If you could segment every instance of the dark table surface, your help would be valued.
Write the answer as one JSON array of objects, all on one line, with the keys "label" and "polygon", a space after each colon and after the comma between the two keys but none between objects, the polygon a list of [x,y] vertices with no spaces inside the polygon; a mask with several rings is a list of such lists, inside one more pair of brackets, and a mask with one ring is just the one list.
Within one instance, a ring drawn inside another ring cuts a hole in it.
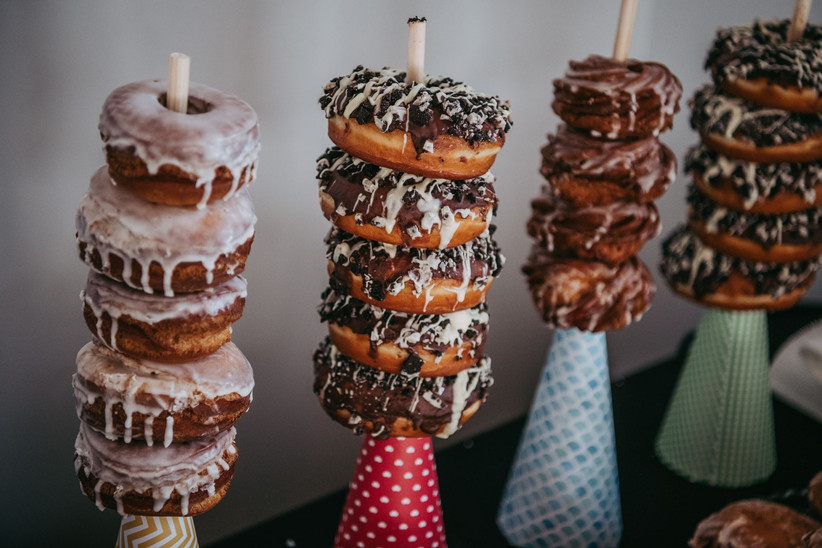
[{"label": "dark table surface", "polygon": [[[822,469],[822,424],[774,399],[774,413],[777,448],[777,470],[767,481],[747,488],[719,488],[690,483],[665,468],[655,457],[653,444],[690,342],[689,338],[683,342],[677,355],[612,385],[614,416],[624,530],[621,547],[685,547],[697,523],[729,502],[752,497],[780,501],[799,509],[806,505],[803,490],[812,476]],[[496,512],[525,421],[523,417],[457,445],[437,452],[436,459],[448,547],[509,547],[495,525]],[[257,525],[211,546],[215,548],[253,546],[313,548],[331,547],[347,492],[341,491]],[[804,326],[822,317],[822,308],[799,307],[769,315],[770,348],[772,356],[789,336]]]}]

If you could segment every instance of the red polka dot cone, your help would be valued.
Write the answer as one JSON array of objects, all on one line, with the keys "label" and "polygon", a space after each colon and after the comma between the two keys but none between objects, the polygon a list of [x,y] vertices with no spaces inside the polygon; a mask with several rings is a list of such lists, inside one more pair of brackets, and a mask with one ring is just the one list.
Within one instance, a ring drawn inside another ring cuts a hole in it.
[{"label": "red polka dot cone", "polygon": [[430,438],[390,438],[382,441],[366,436],[351,482],[334,544],[334,548],[446,548],[437,474]]}]

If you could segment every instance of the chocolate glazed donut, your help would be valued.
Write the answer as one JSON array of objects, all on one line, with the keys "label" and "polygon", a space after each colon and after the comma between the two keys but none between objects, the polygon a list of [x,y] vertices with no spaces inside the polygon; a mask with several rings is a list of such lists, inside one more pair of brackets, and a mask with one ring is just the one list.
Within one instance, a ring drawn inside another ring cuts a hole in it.
[{"label": "chocolate glazed donut", "polygon": [[656,288],[649,270],[638,258],[634,257],[619,265],[611,266],[601,262],[575,259],[564,259],[553,256],[538,245],[534,245],[528,260],[523,268],[533,300],[548,327],[565,329],[572,328],[595,332],[620,329],[639,319],[650,306]]},{"label": "chocolate glazed donut", "polygon": [[489,227],[497,202],[493,186],[494,177],[490,173],[468,180],[434,179],[401,172],[366,162],[335,147],[327,150],[317,161],[320,202],[323,213],[335,226],[354,235],[391,244],[425,248],[441,248],[458,246],[477,237]]},{"label": "chocolate glazed donut", "polygon": [[656,199],[664,193],[676,177],[677,163],[675,154],[657,139],[652,137],[640,139],[613,141],[593,138],[584,132],[574,130],[562,123],[556,133],[548,135],[548,144],[542,148],[542,162],[540,172],[558,195],[577,207],[623,201],[646,203]]},{"label": "chocolate glazed donut", "polygon": [[582,61],[569,61],[569,68],[564,77],[554,80],[554,99],[552,103],[553,110],[564,122],[573,127],[587,131],[593,136],[611,139],[642,138],[656,135],[672,127],[673,117],[678,110],[682,91],[681,82],[663,64],[652,62],[643,62],[633,59],[621,62],[602,56],[592,55]]},{"label": "chocolate glazed donut", "polygon": [[647,240],[658,235],[661,226],[659,213],[654,203],[639,204],[631,202],[613,202],[608,204],[583,207],[574,207],[552,193],[550,187],[544,187],[542,195],[531,202],[532,215],[527,224],[527,232],[549,252],[558,257],[574,257],[582,259],[601,261],[611,265],[619,264],[636,255]]}]

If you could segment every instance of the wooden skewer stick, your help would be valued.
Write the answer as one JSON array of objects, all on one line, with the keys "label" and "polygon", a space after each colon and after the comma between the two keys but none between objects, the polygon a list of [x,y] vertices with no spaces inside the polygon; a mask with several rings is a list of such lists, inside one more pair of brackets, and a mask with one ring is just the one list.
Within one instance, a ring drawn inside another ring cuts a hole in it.
[{"label": "wooden skewer stick", "polygon": [[169,57],[168,90],[167,91],[167,108],[176,112],[183,113],[187,113],[190,68],[190,57],[181,53],[172,53]]},{"label": "wooden skewer stick", "polygon": [[812,4],[812,0],[797,0],[795,6],[790,26],[787,33],[787,41],[792,42],[801,40],[808,21],[809,12]]},{"label": "wooden skewer stick", "polygon": [[408,55],[407,60],[406,83],[410,84],[413,82],[424,83],[425,32],[426,26],[426,19],[414,17],[408,20],[409,33],[408,36]]},{"label": "wooden skewer stick", "polygon": [[637,0],[622,0],[618,25],[613,54],[614,61],[622,62],[626,62],[628,55],[637,6]]}]

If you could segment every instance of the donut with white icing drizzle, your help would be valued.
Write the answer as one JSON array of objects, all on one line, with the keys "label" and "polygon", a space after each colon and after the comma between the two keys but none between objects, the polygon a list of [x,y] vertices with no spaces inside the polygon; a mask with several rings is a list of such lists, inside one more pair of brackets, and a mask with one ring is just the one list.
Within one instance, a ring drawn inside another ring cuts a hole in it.
[{"label": "donut with white icing drizzle", "polygon": [[452,375],[476,364],[482,355],[487,336],[489,315],[484,302],[476,307],[444,314],[411,314],[380,308],[336,292],[329,288],[324,293],[322,303],[319,308],[321,319],[328,323],[330,339],[342,353],[360,363],[395,374],[417,375],[427,377]]},{"label": "donut with white icing drizzle", "polygon": [[629,201],[645,203],[659,198],[676,178],[677,168],[676,155],[655,137],[626,140],[607,140],[594,138],[565,124],[560,124],[555,134],[548,134],[548,142],[541,150],[542,160],[540,172],[558,195],[575,206],[585,206],[611,203],[617,201]]},{"label": "donut with white icing drizzle", "polygon": [[323,213],[336,227],[358,236],[395,245],[430,248],[454,247],[477,237],[490,225],[497,202],[493,186],[494,177],[490,173],[465,181],[427,178],[370,164],[335,147],[326,151],[318,160],[317,165],[320,202]]},{"label": "donut with white icing drizzle", "polygon": [[167,81],[163,80],[147,80],[127,84],[116,89],[105,100],[99,120],[99,130],[103,141],[110,175],[114,181],[148,201],[170,205],[203,205],[217,199],[228,199],[255,177],[257,159],[260,147],[257,115],[247,103],[228,93],[197,83],[190,83],[188,113],[179,113],[166,108]]},{"label": "donut with white icing drizzle", "polygon": [[752,162],[810,162],[822,159],[822,114],[806,114],[759,106],[734,96],[729,95],[712,85],[706,85],[696,91],[691,103],[690,126],[699,132],[702,142],[708,147],[723,155]]},{"label": "donut with white icing drizzle", "polygon": [[241,276],[237,276],[218,286],[198,292],[180,294],[170,297],[135,290],[91,270],[85,288],[81,293],[84,317],[87,325],[96,339],[110,348],[132,357],[169,362],[189,361],[211,354],[231,339],[232,324],[242,316],[247,290],[247,281]]},{"label": "donut with white icing drizzle", "polygon": [[616,201],[607,204],[576,207],[562,199],[546,186],[540,196],[531,201],[532,214],[526,225],[528,234],[554,256],[571,257],[604,262],[613,265],[624,262],[638,253],[647,240],[658,235],[661,228],[659,211],[653,202],[641,203]]},{"label": "donut with white icing drizzle", "polygon": [[214,507],[224,496],[232,478],[238,453],[234,443],[235,431],[233,427],[212,437],[189,442],[176,443],[166,447],[150,447],[144,444],[126,444],[118,440],[109,440],[81,422],[75,445],[74,466],[83,492],[102,510],[107,508],[116,510],[120,515],[192,516],[200,514]]},{"label": "donut with white icing drizzle", "polygon": [[314,382],[313,389],[326,413],[337,422],[351,429],[357,434],[368,433],[379,439],[399,436],[410,437],[433,436],[447,438],[458,430],[479,408],[486,399],[489,387],[493,384],[489,357],[482,357],[477,364],[451,376],[422,377],[418,375],[393,374],[361,364],[342,354],[327,338],[314,353]]},{"label": "donut with white icing drizzle", "polygon": [[335,144],[353,155],[371,163],[405,172],[435,178],[462,180],[478,177],[489,170],[505,141],[505,136],[512,124],[509,105],[506,101],[477,92],[469,86],[446,77],[426,77],[424,82],[405,83],[405,71],[388,68],[373,70],[358,66],[350,74],[333,78],[325,87],[319,102],[328,120],[328,135]]},{"label": "donut with white icing drizzle", "polygon": [[150,203],[112,183],[106,169],[101,167],[92,177],[89,191],[82,199],[76,218],[77,238],[81,259],[98,272],[146,292],[160,292],[167,296],[201,290],[219,285],[242,272],[253,240],[256,219],[252,202],[246,189],[241,189],[231,200],[214,202],[203,208],[170,206]]},{"label": "donut with white icing drizzle", "polygon": [[794,306],[810,287],[819,268],[819,259],[786,263],[776,263],[744,260],[720,252],[704,244],[685,224],[674,229],[663,243],[662,250],[661,270],[673,290],[685,297],[712,307],[733,310],[779,310]]},{"label": "donut with white icing drizzle", "polygon": [[712,72],[715,83],[730,94],[764,106],[805,113],[822,112],[822,26],[810,23],[805,26],[802,37],[795,41],[786,40],[791,20],[754,21],[754,24],[719,29],[705,61],[705,67]]},{"label": "donut with white icing drizzle", "polygon": [[549,327],[565,329],[576,328],[583,331],[596,332],[621,329],[640,319],[651,304],[656,289],[650,270],[635,256],[622,263],[612,266],[602,262],[554,256],[538,245],[534,245],[526,262],[522,268],[534,303],[539,311],[543,320]]},{"label": "donut with white icing drizzle", "polygon": [[700,144],[690,148],[686,154],[685,171],[692,174],[694,183],[702,193],[715,202],[731,209],[759,214],[774,215],[794,212],[822,206],[822,160],[801,163],[795,162],[759,163],[724,156]]},{"label": "donut with white icing drizzle", "polygon": [[629,59],[624,62],[597,55],[591,55],[582,61],[569,61],[569,67],[564,76],[553,81],[554,90],[553,111],[569,126],[589,132],[592,136],[613,140],[654,136],[672,127],[674,115],[678,112],[682,89],[679,79],[660,63]]},{"label": "donut with white icing drizzle", "polygon": [[443,249],[408,248],[359,238],[332,227],[326,238],[328,265],[331,286],[336,290],[382,308],[417,314],[441,314],[474,307],[484,301],[489,286],[502,269],[504,260],[489,230],[479,237],[460,246]]},{"label": "donut with white icing drizzle", "polygon": [[725,254],[751,261],[782,263],[817,259],[822,253],[822,208],[816,208],[777,215],[762,215],[725,208],[704,196],[696,187],[690,186],[688,194],[688,223],[692,231],[708,246]]},{"label": "donut with white icing drizzle", "polygon": [[173,442],[187,441],[211,436],[232,426],[249,407],[254,385],[253,372],[247,359],[233,343],[227,343],[210,355],[195,361],[171,364],[130,358],[121,353],[113,351],[96,342],[91,342],[84,346],[77,355],[77,370],[73,378],[73,384],[77,414],[81,420],[110,439],[120,438],[126,443],[140,439],[140,444],[169,446]]}]

